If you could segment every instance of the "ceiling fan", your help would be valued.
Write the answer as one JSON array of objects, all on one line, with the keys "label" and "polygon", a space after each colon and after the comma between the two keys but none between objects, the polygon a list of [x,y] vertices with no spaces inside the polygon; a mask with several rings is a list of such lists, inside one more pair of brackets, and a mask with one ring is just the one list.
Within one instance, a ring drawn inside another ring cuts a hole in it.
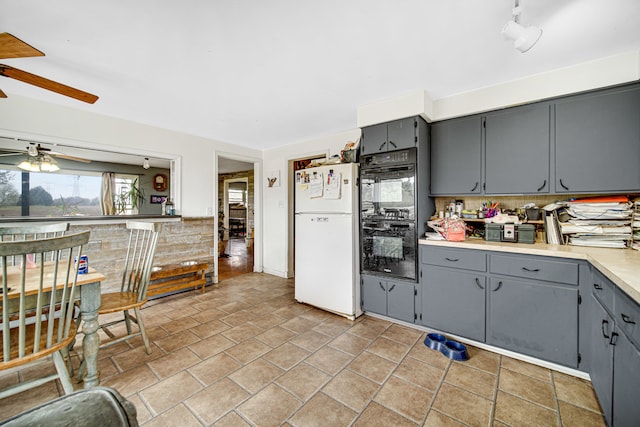
[{"label": "ceiling fan", "polygon": [[[54,151],[50,148],[44,147],[39,143],[32,142],[16,139],[18,140],[11,139],[12,141],[25,142],[29,143],[24,150],[17,150],[6,148],[0,148],[0,157],[22,155],[26,154],[30,159],[49,159],[53,156],[54,157],[85,163],[91,163],[92,161],[88,159],[70,155]],[[11,138],[1,137],[0,138],[9,140]]]},{"label": "ceiling fan", "polygon": [[[85,102],[92,104],[97,101],[98,96],[89,93],[45,78],[4,64],[0,64],[0,75],[11,78],[48,90]],[[45,54],[14,36],[6,32],[0,34],[0,59],[19,58],[41,56],[45,56]],[[0,89],[0,98],[7,98],[6,94]]]}]

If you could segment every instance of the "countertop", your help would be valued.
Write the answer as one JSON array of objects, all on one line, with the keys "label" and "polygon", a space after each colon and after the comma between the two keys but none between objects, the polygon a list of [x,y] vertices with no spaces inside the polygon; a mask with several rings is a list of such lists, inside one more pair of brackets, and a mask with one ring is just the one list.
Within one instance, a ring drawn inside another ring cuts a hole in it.
[{"label": "countertop", "polygon": [[614,249],[565,245],[557,245],[542,243],[527,244],[519,243],[490,242],[479,239],[469,239],[462,242],[456,242],[420,239],[419,244],[438,246],[515,253],[585,260],[589,262],[640,305],[640,251],[629,249]]}]

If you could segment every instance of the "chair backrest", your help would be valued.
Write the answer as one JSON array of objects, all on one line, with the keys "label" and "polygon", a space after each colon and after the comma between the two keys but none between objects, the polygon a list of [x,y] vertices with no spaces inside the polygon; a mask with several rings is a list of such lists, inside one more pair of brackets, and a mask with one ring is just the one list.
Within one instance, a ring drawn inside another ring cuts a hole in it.
[{"label": "chair backrest", "polygon": [[[55,223],[40,225],[35,225],[31,224],[18,226],[0,227],[0,242],[15,241],[20,241],[35,240],[47,238],[63,236],[69,229],[69,222],[65,223]],[[11,265],[17,265],[15,256],[10,258]],[[45,259],[50,259],[54,255],[51,253],[45,253]]]},{"label": "chair backrest", "polygon": [[121,291],[137,293],[139,302],[146,300],[146,294],[149,283],[153,261],[158,240],[159,230],[160,226],[156,223],[132,221],[127,221],[126,227],[129,231],[129,239],[122,279]]},{"label": "chair backrest", "polygon": [[[76,264],[73,258],[81,256],[83,247],[89,241],[90,231],[81,233],[43,239],[0,243],[0,258],[2,273],[2,287],[1,304],[2,316],[0,327],[1,354],[0,368],[4,369],[27,361],[36,359],[50,353],[50,349],[69,339],[71,329],[75,330],[74,301],[78,295],[76,287],[78,278]],[[33,268],[28,268],[26,257],[31,254],[37,254],[39,260]],[[44,262],[44,255],[47,251],[54,254],[52,261]],[[13,266],[8,262],[9,258],[17,258],[21,266]]]}]

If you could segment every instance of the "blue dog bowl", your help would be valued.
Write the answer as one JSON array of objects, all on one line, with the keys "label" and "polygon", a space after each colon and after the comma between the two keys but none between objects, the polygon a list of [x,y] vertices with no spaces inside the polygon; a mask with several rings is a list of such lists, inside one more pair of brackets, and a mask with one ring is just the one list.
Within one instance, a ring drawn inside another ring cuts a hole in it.
[{"label": "blue dog bowl", "polygon": [[446,336],[440,334],[434,333],[429,333],[424,340],[424,344],[431,349],[441,351],[444,347],[447,340]]},{"label": "blue dog bowl", "polygon": [[449,340],[445,342],[443,347],[441,350],[442,353],[449,358],[456,361],[465,361],[469,359],[469,356],[465,345],[458,342]]}]

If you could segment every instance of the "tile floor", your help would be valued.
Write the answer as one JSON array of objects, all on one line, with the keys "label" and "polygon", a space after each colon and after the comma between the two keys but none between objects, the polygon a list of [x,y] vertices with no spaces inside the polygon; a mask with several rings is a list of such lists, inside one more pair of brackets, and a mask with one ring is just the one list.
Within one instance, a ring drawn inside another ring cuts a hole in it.
[{"label": "tile floor", "polygon": [[[251,273],[232,278],[208,288],[205,294],[189,292],[153,301],[143,311],[153,345],[153,353],[147,356],[139,339],[101,350],[99,366],[103,385],[114,387],[137,406],[139,423],[145,426],[270,426],[280,425],[303,426],[461,426],[600,426],[604,425],[598,404],[589,382],[497,354],[471,347],[471,359],[465,362],[453,362],[423,345],[424,332],[365,315],[354,322],[293,301],[294,282],[261,273]],[[5,418],[59,395],[59,384],[50,383],[34,390],[0,401],[0,418]],[[20,371],[0,374],[0,387],[52,365],[48,363]]]}]

